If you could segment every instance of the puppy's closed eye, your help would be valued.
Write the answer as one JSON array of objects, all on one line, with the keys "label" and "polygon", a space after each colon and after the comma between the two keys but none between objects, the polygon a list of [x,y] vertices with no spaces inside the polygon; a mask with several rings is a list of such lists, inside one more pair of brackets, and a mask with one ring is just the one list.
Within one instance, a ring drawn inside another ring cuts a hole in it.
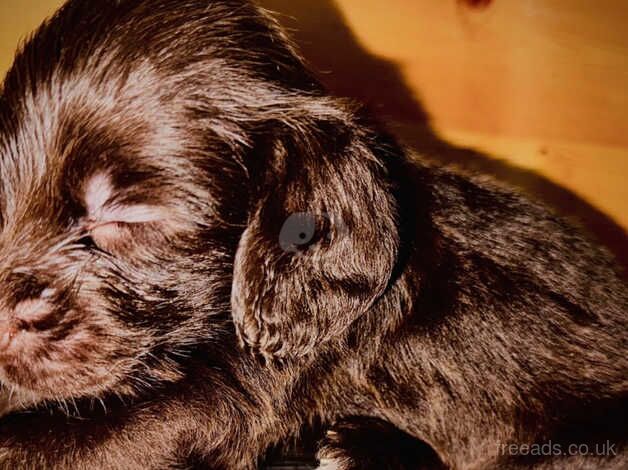
[{"label": "puppy's closed eye", "polygon": [[109,252],[131,247],[135,243],[145,242],[149,239],[154,239],[156,234],[166,235],[184,227],[174,211],[160,203],[132,203],[120,201],[108,175],[104,174],[97,174],[88,180],[85,187],[84,202],[87,214],[81,222],[82,235],[78,243],[88,248],[93,247]]}]

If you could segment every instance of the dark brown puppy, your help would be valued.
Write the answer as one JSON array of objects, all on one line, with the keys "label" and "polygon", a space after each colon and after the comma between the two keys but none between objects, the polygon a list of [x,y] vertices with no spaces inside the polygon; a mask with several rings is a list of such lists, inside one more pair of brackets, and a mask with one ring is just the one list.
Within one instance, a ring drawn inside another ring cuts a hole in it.
[{"label": "dark brown puppy", "polygon": [[[0,373],[5,416],[0,422],[0,468],[160,468],[192,465],[217,469],[253,469],[264,450],[313,422],[334,425],[321,451],[322,468],[416,468],[438,464],[425,443],[451,468],[613,468],[625,465],[623,420],[627,367],[625,358],[627,291],[604,251],[593,246],[547,210],[493,184],[411,160],[400,147],[353,106],[328,97],[309,74],[283,34],[267,14],[243,0],[124,1],[70,1],[24,45],[4,83],[0,104]],[[519,455],[507,445],[543,444],[550,440],[561,445],[611,439],[606,455]],[[242,353],[237,337],[257,354]]]}]

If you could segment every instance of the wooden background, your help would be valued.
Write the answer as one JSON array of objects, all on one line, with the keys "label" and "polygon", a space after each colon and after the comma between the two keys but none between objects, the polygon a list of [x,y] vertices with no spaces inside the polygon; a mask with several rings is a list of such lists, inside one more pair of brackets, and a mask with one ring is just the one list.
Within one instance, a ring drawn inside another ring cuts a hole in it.
[{"label": "wooden background", "polygon": [[[583,223],[626,263],[626,229],[628,219],[628,0],[485,0],[485,6],[474,8],[455,0],[259,0],[262,5],[280,13],[279,19],[292,31],[308,59],[324,81],[334,92],[362,100],[390,122],[401,137],[419,150],[442,160],[488,171],[549,202],[561,212]],[[7,68],[17,42],[61,3],[57,0],[1,0],[0,5],[0,72]]]}]

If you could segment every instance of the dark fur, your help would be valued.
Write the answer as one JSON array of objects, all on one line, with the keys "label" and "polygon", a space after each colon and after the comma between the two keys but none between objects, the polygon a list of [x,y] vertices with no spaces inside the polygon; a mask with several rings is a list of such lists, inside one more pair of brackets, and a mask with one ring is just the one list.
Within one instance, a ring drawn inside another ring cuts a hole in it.
[{"label": "dark fur", "polygon": [[[605,251],[595,247],[550,211],[484,179],[467,176],[412,158],[353,105],[326,95],[268,14],[242,0],[123,1],[70,1],[27,42],[5,80],[0,103],[0,278],[0,308],[6,319],[19,302],[55,287],[55,310],[43,324],[9,324],[32,333],[38,347],[21,355],[0,354],[4,382],[32,409],[0,419],[0,467],[5,468],[155,468],[191,466],[238,470],[254,468],[266,448],[294,435],[311,422],[334,426],[320,456],[347,455],[354,468],[381,468],[382,462],[408,467],[438,465],[425,443],[451,468],[622,468],[628,461],[623,449],[627,366],[625,357],[628,293]],[[106,247],[95,246],[80,223],[85,212],[79,193],[85,180],[103,169],[110,173],[120,201],[166,204],[177,221],[172,225],[140,224],[129,227],[125,240]],[[560,442],[614,441],[619,455],[539,458],[505,456],[501,445],[551,441]],[[310,243],[293,252],[284,250],[278,240],[283,222],[297,211],[313,214],[318,228]],[[56,402],[69,405],[64,414],[53,410]],[[238,339],[256,354],[244,354],[238,346]]]}]

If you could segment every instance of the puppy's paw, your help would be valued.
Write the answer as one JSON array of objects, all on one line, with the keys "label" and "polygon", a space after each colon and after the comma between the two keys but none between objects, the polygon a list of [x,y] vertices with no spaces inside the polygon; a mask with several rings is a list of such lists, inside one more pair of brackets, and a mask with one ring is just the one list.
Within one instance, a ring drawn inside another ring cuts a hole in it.
[{"label": "puppy's paw", "polygon": [[426,444],[400,431],[391,424],[373,418],[353,417],[344,419],[334,425],[326,434],[320,445],[317,456],[319,460],[319,470],[440,470],[445,468],[435,452]]},{"label": "puppy's paw", "polygon": [[317,470],[359,470],[358,462],[352,457],[350,449],[346,445],[344,441],[345,436],[337,431],[333,430],[329,430],[321,443],[317,456],[319,463]]},{"label": "puppy's paw", "polygon": [[358,470],[351,460],[347,460],[342,458],[332,458],[330,459],[326,458],[321,460],[320,458],[319,465],[315,470]]},{"label": "puppy's paw", "polygon": [[342,447],[340,436],[336,431],[328,431],[324,440],[318,452],[317,457],[320,463],[316,470],[357,470],[356,463],[351,456],[348,449]]}]

